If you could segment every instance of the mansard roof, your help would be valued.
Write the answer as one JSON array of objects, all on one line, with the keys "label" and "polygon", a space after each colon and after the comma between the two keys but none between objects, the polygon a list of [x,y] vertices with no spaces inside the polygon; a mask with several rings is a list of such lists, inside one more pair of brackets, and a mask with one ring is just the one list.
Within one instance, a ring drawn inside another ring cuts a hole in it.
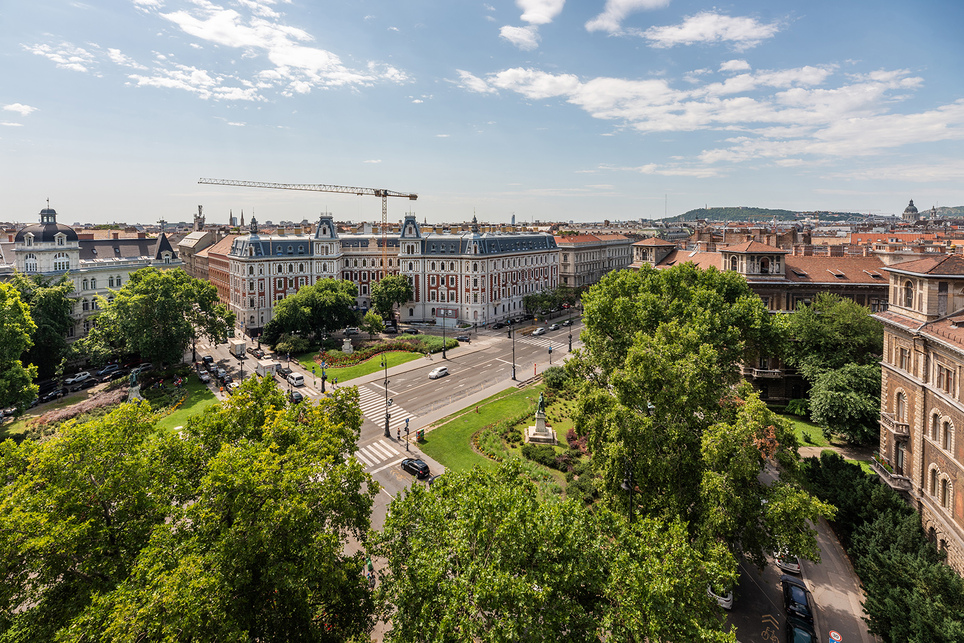
[{"label": "mansard roof", "polygon": [[936,256],[898,263],[884,269],[888,271],[900,274],[910,274],[932,276],[964,277],[964,257],[957,254],[941,254]]}]

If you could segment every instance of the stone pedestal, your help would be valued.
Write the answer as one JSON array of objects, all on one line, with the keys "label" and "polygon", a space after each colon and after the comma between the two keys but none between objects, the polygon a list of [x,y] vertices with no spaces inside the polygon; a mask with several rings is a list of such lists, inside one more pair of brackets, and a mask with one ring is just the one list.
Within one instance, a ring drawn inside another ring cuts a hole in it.
[{"label": "stone pedestal", "polygon": [[535,426],[529,426],[526,431],[525,438],[525,443],[550,444],[556,444],[557,440],[554,430],[547,426],[545,422],[545,414],[541,409],[536,412],[535,419],[536,422]]},{"label": "stone pedestal", "polygon": [[350,338],[346,337],[343,341],[342,349],[342,353],[349,354],[353,353],[353,347]]},{"label": "stone pedestal", "polygon": [[139,383],[134,385],[129,387],[128,401],[131,401],[143,399],[140,393],[140,387]]}]

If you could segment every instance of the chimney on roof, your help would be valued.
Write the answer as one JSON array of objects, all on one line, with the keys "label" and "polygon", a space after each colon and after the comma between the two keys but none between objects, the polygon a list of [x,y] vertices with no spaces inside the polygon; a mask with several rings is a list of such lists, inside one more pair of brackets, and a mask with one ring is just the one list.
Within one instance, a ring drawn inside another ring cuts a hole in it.
[{"label": "chimney on roof", "polygon": [[112,238],[115,240],[119,239],[119,232],[113,232],[112,234]]}]

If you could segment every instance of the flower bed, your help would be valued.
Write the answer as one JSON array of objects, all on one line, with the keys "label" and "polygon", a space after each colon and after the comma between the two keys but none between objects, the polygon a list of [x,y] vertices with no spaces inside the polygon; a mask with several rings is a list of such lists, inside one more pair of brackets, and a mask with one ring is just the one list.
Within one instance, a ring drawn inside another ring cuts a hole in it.
[{"label": "flower bed", "polygon": [[392,341],[385,342],[356,351],[350,354],[326,351],[320,353],[314,357],[314,361],[319,364],[325,362],[329,368],[349,366],[363,362],[380,353],[392,351],[421,352],[420,340],[413,340],[406,338],[400,338]]}]

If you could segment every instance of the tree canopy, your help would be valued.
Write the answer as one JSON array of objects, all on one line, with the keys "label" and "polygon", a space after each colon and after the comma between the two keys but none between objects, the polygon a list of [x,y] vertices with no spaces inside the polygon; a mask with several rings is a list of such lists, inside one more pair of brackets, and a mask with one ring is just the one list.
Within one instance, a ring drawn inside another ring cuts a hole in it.
[{"label": "tree canopy", "polygon": [[365,315],[359,328],[364,332],[367,332],[370,336],[370,338],[384,330],[385,326],[382,316],[373,310],[369,310]]},{"label": "tree canopy", "polygon": [[0,409],[10,406],[23,407],[28,404],[37,396],[38,388],[33,382],[37,373],[37,366],[24,366],[20,358],[32,347],[32,339],[37,327],[31,317],[28,306],[24,303],[16,287],[8,283],[0,283]]},{"label": "tree canopy", "polygon": [[354,309],[356,305],[357,287],[350,281],[323,279],[314,284],[303,286],[295,293],[276,303],[273,318],[265,324],[262,333],[262,341],[274,345],[285,335],[299,335],[304,338],[314,338],[352,325],[357,321]]},{"label": "tree canopy", "polygon": [[516,463],[509,462],[494,470],[478,468],[467,473],[448,472],[428,488],[417,485],[393,501],[382,533],[373,536],[372,551],[388,560],[378,593],[393,627],[385,640],[400,643],[427,641],[503,641],[676,640],[735,641],[734,633],[727,633],[706,591],[706,577],[719,571],[688,544],[685,528],[677,522],[665,523],[648,519],[632,523],[605,510],[591,511],[577,501],[541,497]]},{"label": "tree canopy", "polygon": [[83,346],[94,355],[102,354],[132,353],[152,362],[172,364],[181,362],[187,349],[201,336],[207,336],[213,341],[225,341],[227,329],[233,327],[235,315],[217,300],[215,287],[208,282],[192,278],[180,268],[162,271],[155,268],[144,268],[131,274],[127,283],[117,291],[112,302],[101,300],[103,312],[96,318],[93,329],[83,341]]},{"label": "tree canopy", "polygon": [[[705,552],[720,543],[762,565],[767,553],[785,547],[797,555],[812,559],[819,556],[814,533],[806,521],[833,514],[831,507],[805,494],[792,480],[796,459],[796,439],[788,424],[770,411],[748,384],[739,385],[739,363],[747,354],[766,353],[779,340],[780,330],[740,275],[682,265],[667,270],[611,273],[584,296],[584,346],[566,366],[582,383],[575,420],[578,433],[586,436],[608,505],[621,511],[683,522]],[[784,478],[768,487],[759,481],[766,463],[779,462]],[[623,490],[624,482],[637,491],[631,494]]]},{"label": "tree canopy", "polygon": [[881,369],[878,364],[850,365],[818,372],[810,392],[810,411],[812,420],[824,428],[825,435],[837,434],[856,444],[874,442],[879,436]]},{"label": "tree canopy", "polygon": [[565,305],[574,306],[578,300],[576,289],[563,285],[551,291],[543,293],[532,293],[523,297],[523,306],[527,313],[538,315],[546,314],[553,310],[561,309]]},{"label": "tree canopy", "polygon": [[403,274],[385,276],[371,287],[371,300],[372,306],[383,318],[393,319],[394,307],[410,301],[414,298],[414,291],[408,277]]},{"label": "tree canopy", "polygon": [[39,378],[44,379],[53,376],[58,366],[68,353],[69,347],[66,336],[74,322],[71,315],[74,302],[70,297],[74,290],[74,284],[66,274],[55,280],[38,274],[29,276],[17,273],[11,283],[19,290],[22,299],[29,308],[30,314],[36,326],[31,338],[33,345],[25,354],[24,361],[37,366]]},{"label": "tree canopy", "polygon": [[370,630],[372,605],[368,589],[360,581],[364,556],[344,552],[344,539],[364,537],[376,487],[353,456],[361,422],[355,390],[346,387],[315,405],[288,405],[271,378],[251,378],[228,400],[191,419],[181,433],[155,433],[148,404],[126,404],[102,418],[81,424],[70,422],[47,442],[2,443],[0,452],[0,640],[33,641],[76,640],[107,641],[167,640],[270,641],[312,640],[345,641]]},{"label": "tree canopy", "polygon": [[878,363],[883,349],[883,325],[873,318],[868,308],[837,294],[824,292],[819,293],[812,304],[800,306],[794,313],[783,317],[787,331],[786,362],[799,369],[812,383],[820,371],[840,368],[846,365]]}]

